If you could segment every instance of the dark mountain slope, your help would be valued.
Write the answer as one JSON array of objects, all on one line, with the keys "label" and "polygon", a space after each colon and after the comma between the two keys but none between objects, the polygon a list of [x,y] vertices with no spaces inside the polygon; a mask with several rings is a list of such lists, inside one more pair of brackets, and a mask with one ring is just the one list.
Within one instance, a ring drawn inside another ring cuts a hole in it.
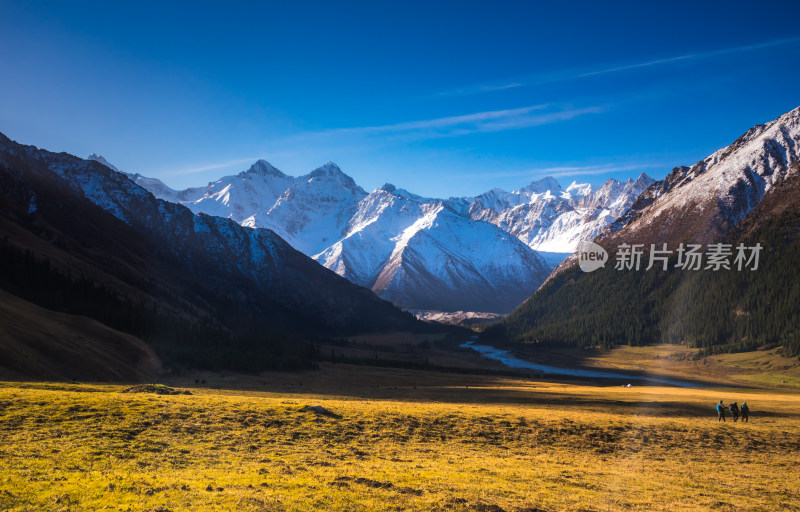
[{"label": "dark mountain slope", "polygon": [[113,330],[98,322],[87,317],[54,312],[40,307],[0,289],[0,374],[5,378],[23,378],[33,376],[50,380],[74,380],[133,381],[154,379],[161,370],[158,358],[149,346],[136,337]]},{"label": "dark mountain slope", "polygon": [[272,367],[291,367],[307,364],[310,339],[378,330],[429,328],[363,288],[354,285],[296,251],[269,230],[244,228],[226,219],[192,214],[186,207],[158,200],[124,176],[98,163],[14,143],[0,133],[0,231],[4,270],[0,278],[0,288],[48,309],[93,318],[110,327],[139,337],[149,342],[172,365],[229,367],[254,370]]},{"label": "dark mountain slope", "polygon": [[674,257],[667,271],[622,271],[613,269],[613,261],[603,269],[587,274],[573,267],[555,276],[532,297],[503,322],[485,333],[490,338],[557,345],[590,346],[612,346],[616,344],[685,343],[706,348],[708,352],[752,349],[764,346],[783,345],[789,354],[800,354],[800,263],[800,164],[794,164],[784,180],[775,184],[746,218],[718,240],[735,245],[742,243],[749,247],[759,243],[764,247],[757,270],[696,271],[676,269]]}]

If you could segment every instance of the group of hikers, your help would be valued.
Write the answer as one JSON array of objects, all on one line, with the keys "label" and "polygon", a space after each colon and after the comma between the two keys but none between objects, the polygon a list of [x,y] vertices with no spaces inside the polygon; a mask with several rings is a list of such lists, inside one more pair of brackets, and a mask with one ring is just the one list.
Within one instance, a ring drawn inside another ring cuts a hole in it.
[{"label": "group of hikers", "polygon": [[722,400],[720,400],[716,407],[718,415],[718,421],[726,422],[726,408],[730,413],[735,423],[738,419],[741,414],[742,422],[748,422],[749,418],[749,408],[746,402],[742,403],[741,408],[735,400],[727,407],[724,405]]}]

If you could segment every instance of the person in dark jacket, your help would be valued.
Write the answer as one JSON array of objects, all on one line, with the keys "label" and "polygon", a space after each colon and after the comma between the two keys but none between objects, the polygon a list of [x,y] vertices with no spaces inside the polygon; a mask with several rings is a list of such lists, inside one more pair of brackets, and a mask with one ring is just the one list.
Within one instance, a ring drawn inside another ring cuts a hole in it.
[{"label": "person in dark jacket", "polygon": [[739,414],[739,410],[737,402],[733,401],[729,406],[729,409],[734,422],[738,421]]},{"label": "person in dark jacket", "polygon": [[745,422],[749,422],[749,408],[746,402],[743,402],[740,409],[742,421]]},{"label": "person in dark jacket", "polygon": [[721,421],[725,422],[725,407],[722,400],[720,400],[716,407],[716,408],[718,415],[718,422]]}]

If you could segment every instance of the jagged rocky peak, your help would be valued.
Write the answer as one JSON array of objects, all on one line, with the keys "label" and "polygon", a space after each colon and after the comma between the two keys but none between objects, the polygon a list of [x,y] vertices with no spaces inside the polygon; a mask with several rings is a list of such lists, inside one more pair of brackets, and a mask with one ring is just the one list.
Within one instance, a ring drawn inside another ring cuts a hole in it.
[{"label": "jagged rocky peak", "polygon": [[267,161],[263,159],[259,159],[246,171],[240,174],[240,176],[252,175],[273,176],[283,177],[286,176],[285,174],[273,166]]},{"label": "jagged rocky peak", "polygon": [[800,106],[788,112],[787,112],[776,119],[770,122],[754,126],[737,139],[730,147],[736,148],[756,139],[769,129],[775,127],[778,137],[772,137],[773,139],[778,138],[784,139],[791,138],[788,134],[788,130],[797,129],[800,125]]},{"label": "jagged rocky peak", "polygon": [[646,189],[656,181],[643,173],[635,180],[631,177],[624,183],[612,178],[606,181],[602,187],[598,191],[598,196],[604,196],[612,200],[617,200],[621,194],[632,197],[626,197],[627,200],[634,200]]},{"label": "jagged rocky peak", "polygon": [[[606,181],[600,189],[601,190],[609,190],[615,187],[621,186],[622,184],[621,182],[613,178],[611,178]],[[631,181],[629,178],[629,182]]]},{"label": "jagged rocky peak", "polygon": [[122,172],[117,168],[111,164],[102,156],[95,153],[91,153],[88,157],[87,160],[95,161],[107,167],[112,170],[118,172]]},{"label": "jagged rocky peak", "polygon": [[402,188],[398,188],[394,185],[390,183],[385,183],[383,186],[375,190],[375,193],[385,193],[403,199],[408,199],[417,202],[434,202],[439,201],[430,198],[426,198],[412,193],[407,190]]},{"label": "jagged rocky peak", "polygon": [[319,181],[326,183],[335,184],[341,186],[353,192],[366,195],[366,192],[357,185],[353,178],[343,172],[335,163],[328,161],[322,166],[314,170],[308,174],[299,178],[299,180],[309,183]]},{"label": "jagged rocky peak", "polygon": [[537,194],[541,194],[550,191],[552,195],[557,195],[562,190],[560,185],[555,178],[548,176],[536,181],[534,181],[520,190],[523,192],[527,192]]},{"label": "jagged rocky peak", "polygon": [[644,186],[645,188],[650,186],[651,185],[657,181],[646,174],[646,173],[642,172],[635,182],[637,184]]}]

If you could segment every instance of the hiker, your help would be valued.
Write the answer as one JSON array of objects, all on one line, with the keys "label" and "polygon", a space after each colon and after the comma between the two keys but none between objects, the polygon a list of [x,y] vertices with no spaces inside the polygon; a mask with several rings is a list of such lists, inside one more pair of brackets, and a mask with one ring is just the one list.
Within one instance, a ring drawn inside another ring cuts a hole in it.
[{"label": "hiker", "polygon": [[716,407],[716,408],[718,415],[718,422],[720,421],[724,422],[726,421],[725,416],[725,407],[722,400],[720,400]]},{"label": "hiker", "polygon": [[738,421],[739,412],[738,403],[734,401],[729,405],[729,409],[734,422]]},{"label": "hiker", "polygon": [[741,414],[742,422],[749,422],[749,408],[745,401],[742,403],[740,410]]}]

